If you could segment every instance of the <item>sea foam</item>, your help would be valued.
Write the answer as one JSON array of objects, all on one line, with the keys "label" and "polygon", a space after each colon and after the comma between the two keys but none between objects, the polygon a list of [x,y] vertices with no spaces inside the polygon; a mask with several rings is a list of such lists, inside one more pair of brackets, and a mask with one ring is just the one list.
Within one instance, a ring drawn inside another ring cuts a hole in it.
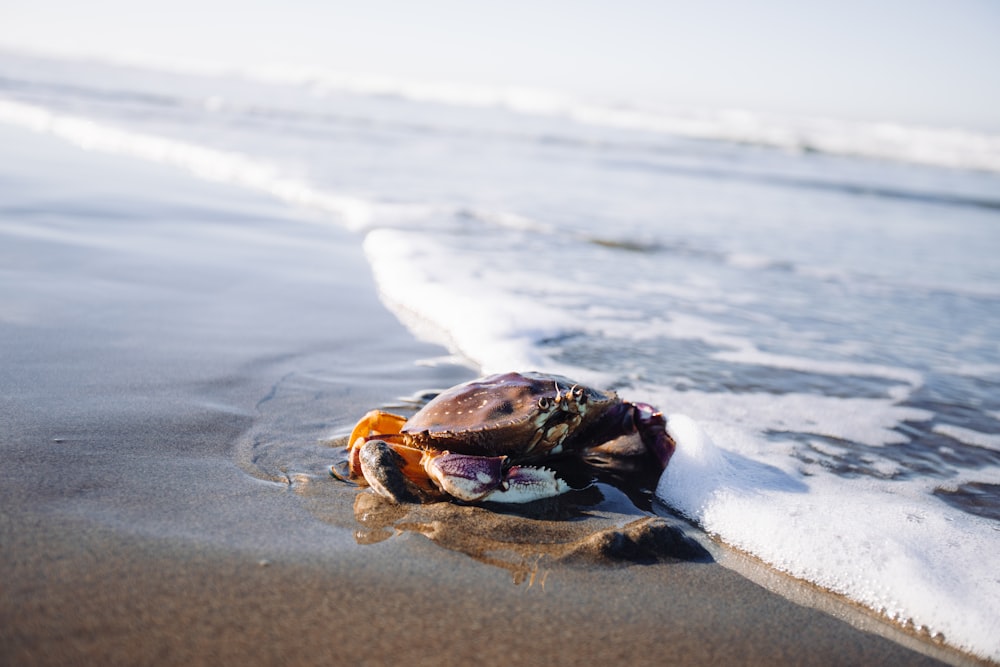
[{"label": "sea foam", "polygon": [[875,611],[993,661],[1000,658],[1000,580],[995,575],[995,556],[1000,543],[996,522],[943,506],[928,508],[924,485],[807,475],[776,459],[764,464],[739,452],[767,448],[765,444],[734,428],[711,423],[702,424],[682,415],[670,415],[668,429],[679,447],[656,489],[659,498],[729,544],[760,558],[780,570],[846,596]]},{"label": "sea foam", "polygon": [[550,117],[588,125],[703,139],[719,140],[773,147],[793,151],[812,151],[890,160],[937,166],[1000,172],[1000,135],[962,129],[910,125],[888,122],[852,121],[830,118],[770,114],[741,109],[710,110],[651,105],[647,103],[597,102],[551,90],[512,86],[491,86],[464,82],[403,80],[385,76],[353,74],[309,68],[268,67],[241,70],[248,79],[275,84],[306,86],[317,95],[345,92],[358,95],[393,96],[408,100],[477,108],[498,108],[521,114]]},{"label": "sea foam", "polygon": [[515,368],[527,369],[551,365],[550,361],[537,351],[536,344],[540,339],[560,335],[570,323],[559,311],[528,299],[519,299],[507,290],[491,289],[491,285],[512,277],[499,267],[482,266],[480,258],[473,255],[451,254],[436,241],[421,233],[395,229],[379,229],[368,233],[363,245],[384,301],[419,337],[442,344],[470,359],[485,373],[498,372]]},{"label": "sea foam", "polygon": [[[983,657],[1000,657],[1000,583],[993,574],[991,554],[1000,548],[1000,536],[994,522],[950,508],[932,496],[938,481],[926,478],[900,482],[901,464],[876,452],[907,439],[897,426],[907,422],[927,422],[934,414],[904,403],[924,382],[921,372],[878,364],[819,361],[757,351],[747,340],[691,315],[630,328],[618,307],[590,308],[578,313],[559,307],[562,285],[547,283],[552,291],[542,295],[530,283],[532,271],[494,265],[482,255],[454,253],[451,244],[415,231],[382,228],[368,233],[364,247],[385,302],[420,335],[448,345],[485,371],[542,368],[598,384],[609,379],[595,371],[560,362],[539,343],[574,332],[631,337],[637,345],[652,337],[705,338],[734,351],[717,353],[731,363],[755,363],[842,376],[867,375],[892,383],[884,397],[843,397],[808,394],[682,392],[638,381],[623,397],[664,407],[681,406],[699,417],[670,416],[670,429],[680,447],[659,484],[656,495],[709,532],[781,570],[845,596],[889,618]],[[761,433],[816,433],[814,447],[835,456],[844,453],[838,443],[859,443],[871,448],[865,463],[875,475],[853,479],[829,473],[820,463],[805,463],[793,455],[794,442],[766,439]],[[950,435],[970,438],[969,432],[940,427]],[[990,446],[981,435],[971,439]]]},{"label": "sea foam", "polygon": [[352,229],[363,228],[371,222],[373,205],[363,199],[335,194],[282,174],[280,170],[267,162],[236,152],[216,149],[151,134],[125,130],[78,116],[53,112],[43,107],[0,99],[0,121],[65,140],[84,149],[125,156],[184,169],[205,180],[227,183],[271,195],[290,204],[310,207],[331,214],[343,225]]},{"label": "sea foam", "polygon": [[[94,66],[127,71],[135,68],[204,79],[238,79],[276,87],[297,88],[316,98],[341,94],[405,100],[473,109],[497,109],[523,117],[540,117],[594,127],[770,147],[793,152],[816,152],[952,168],[1000,172],[1000,134],[961,128],[769,113],[743,109],[704,109],[652,103],[644,100],[600,99],[570,94],[557,90],[513,85],[501,86],[465,81],[407,79],[368,73],[336,71],[317,67],[281,66],[234,67],[187,60],[105,56],[98,61],[87,59]],[[37,60],[25,54],[14,54],[30,61]],[[222,98],[212,97],[207,103],[216,104]]]}]

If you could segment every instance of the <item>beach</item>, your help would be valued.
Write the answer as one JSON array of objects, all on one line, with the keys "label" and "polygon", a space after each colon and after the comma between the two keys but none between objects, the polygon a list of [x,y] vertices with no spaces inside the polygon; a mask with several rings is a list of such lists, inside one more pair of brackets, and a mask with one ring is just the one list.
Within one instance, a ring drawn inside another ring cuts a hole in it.
[{"label": "beach", "polygon": [[795,581],[720,545],[678,517],[641,512],[609,493],[594,508],[528,515],[444,503],[410,508],[381,505],[368,491],[337,481],[326,472],[339,441],[362,414],[375,407],[414,407],[406,398],[472,378],[478,372],[441,347],[416,340],[381,303],[357,235],[266,196],[196,179],[172,167],[82,150],[50,136],[0,126],[0,271],[0,348],[3,358],[0,499],[0,662],[13,665],[112,664],[392,664],[526,663],[569,664],[977,664],[974,659],[880,620],[839,598]]}]

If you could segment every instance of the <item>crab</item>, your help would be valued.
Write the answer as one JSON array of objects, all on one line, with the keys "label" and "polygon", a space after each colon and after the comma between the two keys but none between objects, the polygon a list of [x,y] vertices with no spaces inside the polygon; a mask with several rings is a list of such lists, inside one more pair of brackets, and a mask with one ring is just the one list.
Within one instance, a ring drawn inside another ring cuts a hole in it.
[{"label": "crab", "polygon": [[662,470],[667,466],[675,447],[662,413],[648,404],[623,401],[613,392],[591,388],[557,375],[513,372],[488,376],[464,383],[442,392],[409,419],[376,409],[363,416],[352,431],[347,446],[347,460],[330,468],[334,476],[371,487],[378,494],[396,503],[423,502],[448,497],[466,502],[522,503],[560,495],[571,488],[549,468],[534,465],[548,458],[604,446],[624,436],[638,434],[640,446]]}]

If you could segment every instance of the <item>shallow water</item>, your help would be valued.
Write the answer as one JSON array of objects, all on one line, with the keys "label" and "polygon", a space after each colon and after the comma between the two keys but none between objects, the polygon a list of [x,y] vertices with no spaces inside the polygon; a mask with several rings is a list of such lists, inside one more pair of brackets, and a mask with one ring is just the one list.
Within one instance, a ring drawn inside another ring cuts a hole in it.
[{"label": "shallow water", "polygon": [[530,368],[558,372],[661,406],[681,430],[681,450],[659,487],[658,497],[725,541],[801,578],[815,582],[969,650],[999,658],[1000,583],[991,566],[1000,541],[1000,176],[989,159],[993,138],[955,169],[943,157],[916,161],[904,151],[835,151],[829,145],[864,146],[864,128],[846,124],[823,126],[828,141],[799,146],[712,133],[677,135],[648,122],[608,122],[609,117],[415,99],[401,92],[372,94],[310,81],[269,83],[240,76],[197,77],[78,62],[58,63],[5,54],[0,60],[0,120],[97,150],[178,167],[202,177],[246,187],[310,211],[308,219],[357,231],[386,304],[419,335],[444,344],[482,372]]}]

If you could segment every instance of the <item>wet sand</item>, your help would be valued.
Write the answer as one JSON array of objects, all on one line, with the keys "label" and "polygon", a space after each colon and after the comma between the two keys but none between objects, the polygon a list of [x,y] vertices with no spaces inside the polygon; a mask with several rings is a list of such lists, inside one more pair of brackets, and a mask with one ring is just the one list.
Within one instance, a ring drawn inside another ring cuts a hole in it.
[{"label": "wet sand", "polygon": [[315,217],[227,187],[206,184],[172,169],[81,151],[56,140],[0,128],[0,354],[0,458],[0,663],[24,665],[187,664],[395,664],[500,664],[894,664],[973,663],[959,654],[898,632],[831,596],[800,585],[717,545],[677,518],[644,516],[608,487],[599,496],[534,509],[526,515],[449,504],[396,508],[326,475],[336,441],[366,409],[401,404],[400,398],[470,378],[475,372],[448,359],[444,350],[415,340],[379,303],[357,238]]}]

